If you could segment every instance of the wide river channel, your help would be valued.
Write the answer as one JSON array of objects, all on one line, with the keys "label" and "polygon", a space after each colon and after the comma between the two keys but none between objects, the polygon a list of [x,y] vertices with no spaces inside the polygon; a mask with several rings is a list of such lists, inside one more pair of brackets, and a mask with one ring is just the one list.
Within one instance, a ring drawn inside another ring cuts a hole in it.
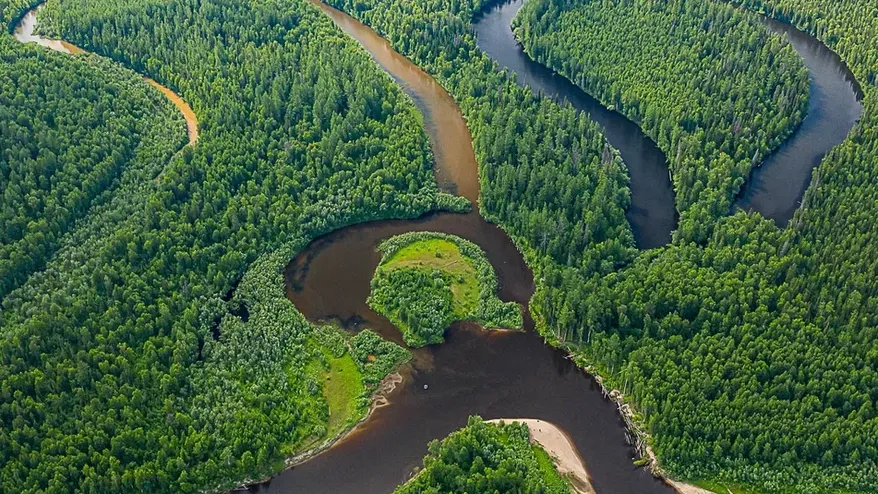
[{"label": "wide river channel", "polygon": [[[387,338],[401,343],[399,332],[366,304],[371,278],[380,259],[375,247],[385,238],[409,231],[441,231],[469,239],[485,250],[498,275],[501,299],[519,302],[525,312],[525,332],[487,332],[472,324],[457,323],[449,330],[445,344],[414,350],[412,362],[402,369],[404,381],[390,396],[390,405],[377,409],[364,425],[327,451],[250,489],[260,492],[342,493],[387,493],[406,480],[425,455],[427,443],[464,426],[469,415],[478,414],[485,418],[528,417],[550,421],[567,432],[577,447],[597,492],[649,494],[674,490],[631,462],[637,456],[627,440],[624,424],[614,404],[605,398],[598,383],[536,335],[526,307],[534,288],[532,274],[506,234],[474,212],[466,215],[442,213],[415,220],[373,222],[345,228],[315,240],[286,267],[287,295],[310,321],[335,321],[353,332],[368,327]],[[632,206],[628,216],[641,249],[665,245],[676,224],[672,189],[663,153],[635,124],[603,106],[567,80],[528,58],[512,35],[509,23],[526,0],[517,0],[488,9],[474,24],[479,46],[502,67],[514,72],[518,82],[558,101],[566,101],[591,115],[603,128],[610,143],[620,151],[631,172]],[[856,82],[837,56],[816,40],[780,24],[768,22],[770,30],[790,34],[790,40],[812,73],[811,106],[801,129],[753,175],[752,186],[745,187],[741,205],[762,212],[782,223],[788,220],[808,182],[812,168],[829,149],[841,141],[860,115]],[[422,113],[435,155],[437,180],[444,189],[456,191],[477,204],[479,189],[477,167],[468,129],[454,100],[434,79],[393,50],[386,41],[369,28],[346,14],[313,0],[346,33],[359,41],[378,63],[411,96]],[[768,190],[781,186],[794,191],[774,201]],[[775,167],[783,170],[778,178]]]},{"label": "wide river channel", "polygon": [[[526,308],[534,289],[533,276],[507,234],[478,215],[478,169],[467,127],[454,100],[434,79],[393,50],[383,38],[346,14],[313,0],[344,32],[356,39],[413,99],[424,118],[436,161],[436,177],[441,187],[470,199],[477,208],[470,214],[432,214],[418,220],[372,222],[345,228],[315,240],[287,266],[286,277],[288,297],[310,321],[335,321],[351,331],[370,328],[387,338],[401,343],[399,332],[366,304],[371,278],[380,258],[374,247],[390,236],[415,230],[447,232],[473,241],[485,251],[498,274],[501,299],[520,303],[525,313],[525,332],[485,331],[473,324],[457,323],[449,330],[445,344],[414,350],[413,360],[400,371],[405,379],[389,397],[390,405],[378,408],[366,422],[327,451],[250,489],[257,492],[336,493],[387,493],[406,480],[425,455],[427,443],[465,425],[468,415],[478,414],[485,418],[526,417],[550,421],[566,431],[577,447],[598,493],[671,493],[673,489],[632,463],[636,453],[627,441],[625,426],[613,403],[605,398],[597,382],[537,336]],[[632,206],[628,214],[639,248],[655,248],[668,242],[677,220],[665,156],[637,125],[616,112],[608,110],[569,81],[530,59],[513,37],[509,24],[526,0],[517,0],[493,6],[481,15],[474,24],[479,46],[502,67],[515,73],[518,83],[587,113],[602,126],[610,144],[619,149],[631,175]],[[786,35],[811,72],[811,96],[808,115],[796,133],[752,173],[736,206],[754,210],[784,225],[798,206],[813,169],[825,153],[845,137],[862,112],[859,89],[851,73],[833,52],[811,37],[777,22],[765,21],[771,31]],[[34,12],[25,16],[15,34],[21,42],[36,41],[56,50],[78,52],[75,47],[33,36]],[[173,101],[187,117],[192,143],[197,137],[197,125],[186,103]]]}]

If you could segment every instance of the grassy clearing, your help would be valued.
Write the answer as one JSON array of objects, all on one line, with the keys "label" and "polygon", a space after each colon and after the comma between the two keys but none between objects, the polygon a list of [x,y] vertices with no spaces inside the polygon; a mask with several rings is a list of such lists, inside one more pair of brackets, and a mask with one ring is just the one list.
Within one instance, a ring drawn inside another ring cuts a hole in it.
[{"label": "grassy clearing", "polygon": [[346,353],[339,357],[335,357],[327,353],[328,368],[323,377],[323,393],[329,408],[329,417],[327,425],[327,436],[332,437],[341,432],[350,424],[357,421],[363,413],[360,404],[364,386],[362,375],[350,354]]},{"label": "grassy clearing", "polygon": [[459,318],[466,318],[476,310],[479,302],[480,293],[476,270],[471,260],[462,254],[458,246],[452,242],[444,239],[434,238],[413,243],[401,249],[382,265],[382,269],[392,269],[406,267],[410,267],[426,269],[437,269],[449,275],[451,280],[451,289],[453,296],[452,306],[454,315]]}]

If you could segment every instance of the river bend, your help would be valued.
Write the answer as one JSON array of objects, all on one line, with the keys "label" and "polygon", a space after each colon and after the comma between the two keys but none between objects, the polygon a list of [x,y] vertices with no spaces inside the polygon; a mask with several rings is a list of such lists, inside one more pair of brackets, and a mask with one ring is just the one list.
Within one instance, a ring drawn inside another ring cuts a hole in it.
[{"label": "river bend", "polygon": [[[632,462],[635,452],[627,443],[624,425],[613,403],[605,399],[598,384],[557,350],[545,345],[536,333],[526,308],[534,289],[533,276],[507,234],[474,212],[465,214],[438,213],[416,220],[370,222],[345,228],[315,240],[287,266],[287,294],[299,310],[311,321],[335,320],[350,331],[369,327],[388,339],[401,342],[398,330],[366,304],[371,277],[380,259],[375,247],[387,237],[410,231],[439,231],[461,236],[481,246],[498,274],[500,299],[520,302],[525,313],[525,332],[487,332],[472,324],[455,323],[444,344],[413,350],[413,361],[401,370],[405,380],[390,397],[391,406],[379,408],[362,427],[320,455],[249,489],[256,492],[359,493],[387,493],[406,480],[426,452],[426,444],[465,425],[468,415],[479,414],[485,418],[532,417],[555,423],[568,433],[581,455],[597,492],[630,493],[670,493],[672,489]],[[610,143],[620,151],[630,171],[632,204],[628,214],[639,248],[649,248],[667,244],[677,220],[665,156],[637,126],[618,113],[609,110],[566,79],[530,59],[515,40],[509,24],[526,0],[515,0],[489,8],[474,24],[479,46],[501,66],[515,73],[518,83],[590,114],[602,127]],[[753,173],[736,205],[755,210],[783,225],[795,210],[814,167],[830,148],[842,140],[861,114],[858,85],[838,57],[815,39],[780,23],[766,21],[770,30],[786,34],[810,71],[812,84],[809,111],[799,130]],[[443,189],[478,202],[478,170],[468,129],[454,100],[434,79],[393,50],[386,41],[352,17],[313,0],[345,32],[357,40],[410,96],[423,115],[435,156],[437,181]],[[75,46],[33,35],[37,10],[25,15],[15,32],[15,39],[70,53],[83,52]],[[186,117],[191,144],[197,140],[197,122],[191,108],[169,89],[146,79],[165,93]]]},{"label": "river bend", "polygon": [[[88,53],[82,49],[65,41],[45,38],[35,33],[38,11],[45,7],[45,3],[38,5],[23,16],[17,25],[13,33],[14,38],[22,43],[36,43],[44,47],[58,52],[75,55]],[[149,77],[143,76],[146,82],[157,89],[169,99],[183,116],[187,126],[187,133],[190,145],[195,144],[199,136],[197,117],[189,105],[177,94]]]},{"label": "river bend", "polygon": [[[251,486],[251,491],[329,493],[343,492],[384,493],[394,490],[421,462],[427,443],[465,425],[467,416],[478,413],[487,419],[513,416],[534,417],[554,423],[569,433],[585,463],[597,492],[630,493],[672,492],[671,488],[631,463],[635,453],[626,440],[624,426],[613,404],[603,397],[599,386],[558,351],[545,345],[535,333],[532,321],[525,309],[525,333],[486,332],[471,324],[454,324],[442,345],[413,350],[413,361],[403,369],[404,382],[390,397],[391,406],[379,408],[363,426],[321,455],[281,473],[265,483]],[[382,221],[351,226],[317,239],[287,266],[287,296],[310,321],[333,320],[352,331],[368,327],[399,343],[399,331],[366,304],[371,278],[380,258],[375,248],[385,238],[409,231],[441,231],[472,240],[484,250],[498,273],[501,299],[519,302],[524,309],[533,291],[532,274],[505,233],[473,212],[465,215],[437,213],[415,221]],[[678,220],[673,205],[673,192],[664,155],[634,123],[607,109],[569,81],[529,59],[513,36],[509,24],[525,0],[517,0],[489,8],[474,24],[479,46],[500,65],[514,73],[519,83],[590,114],[604,129],[608,139],[629,165],[633,205],[628,213],[639,247],[648,248],[666,244]],[[432,78],[396,52],[373,31],[346,14],[313,0],[341,29],[360,42],[382,68],[390,74],[411,97],[424,116],[436,160],[437,181],[447,190],[452,189],[472,200],[478,197],[477,167],[468,130],[453,99]],[[827,106],[814,96],[826,83],[844,81],[828,93],[851,91],[849,72],[817,41],[790,37],[812,71],[812,105]],[[800,160],[782,157],[779,150],[762,168],[768,170],[777,162]],[[811,153],[820,156],[834,145],[835,139],[827,139]],[[823,123],[817,111],[813,111],[801,128]],[[793,150],[798,132],[781,149]],[[761,173],[754,173],[754,183],[760,183]],[[852,125],[855,118],[842,118]]]}]

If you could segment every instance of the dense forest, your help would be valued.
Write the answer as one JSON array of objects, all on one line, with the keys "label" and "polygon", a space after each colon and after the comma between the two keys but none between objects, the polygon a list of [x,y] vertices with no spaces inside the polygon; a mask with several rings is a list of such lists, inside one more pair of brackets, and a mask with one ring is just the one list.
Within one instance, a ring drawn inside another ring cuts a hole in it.
[{"label": "dense forest", "polygon": [[120,183],[148,179],[157,172],[153,164],[166,162],[185,141],[180,132],[183,124],[179,114],[158,91],[144,84],[137,75],[99,57],[83,57],[78,62],[35,46],[22,46],[4,34],[0,43],[0,148],[0,299],[41,268],[59,245],[62,238],[93,205],[107,200]]},{"label": "dense forest", "polygon": [[808,107],[808,72],[792,48],[780,38],[769,34],[757,17],[724,3],[683,0],[647,2],[631,0],[601,1],[567,0],[537,0],[526,3],[515,20],[515,34],[532,58],[559,71],[608,106],[615,108],[639,124],[667,155],[675,186],[677,209],[682,213],[678,234],[703,242],[716,218],[728,215],[734,198],[751,171],[797,127]]},{"label": "dense forest", "polygon": [[[144,154],[144,170],[105,194],[63,236],[44,270],[33,275],[3,299],[0,321],[0,492],[93,490],[97,491],[188,492],[227,486],[277,470],[283,457],[315,442],[344,420],[333,418],[326,377],[335,365],[350,370],[353,357],[364,386],[377,381],[401,360],[398,349],[364,337],[340,346],[331,332],[315,330],[284,297],[280,268],[313,237],[352,222],[375,218],[416,216],[438,207],[464,208],[464,204],[439,193],[433,177],[429,144],[413,104],[354,42],[342,35],[315,7],[304,2],[255,1],[107,2],[51,2],[40,17],[41,27],[96,53],[108,56],[176,90],[195,109],[201,124],[201,139],[169,160],[170,152]],[[58,94],[90,99],[99,113],[105,92],[133,100],[113,102],[120,124],[81,117],[79,125],[120,125],[126,118],[135,130],[162,116],[136,113],[150,90],[132,74],[125,78],[103,71],[105,62],[41,53],[39,48],[18,46],[4,34],[1,49],[14,51],[24,92],[30,77],[63,83],[82,73],[81,91]],[[121,152],[131,139],[124,133],[93,148],[94,162]],[[19,141],[51,139],[36,123],[40,109],[30,109],[33,121],[18,123]],[[185,143],[183,122],[176,116],[154,131],[176,124],[161,149]],[[53,125],[79,136],[95,132],[60,120]],[[41,69],[21,57],[46,59]],[[118,88],[126,80],[143,88]],[[352,355],[339,361],[339,349]]]},{"label": "dense forest", "polygon": [[[792,22],[821,37],[847,61],[864,86],[866,114],[845,143],[833,150],[815,172],[810,190],[789,228],[781,232],[758,216],[740,214],[720,221],[705,246],[679,241],[665,250],[643,254],[629,267],[605,279],[561,269],[553,274],[533,302],[537,323],[612,380],[637,405],[663,467],[671,474],[689,479],[717,480],[769,491],[833,492],[837,490],[871,492],[878,490],[878,444],[868,438],[878,437],[876,347],[878,297],[875,228],[869,219],[875,206],[876,137],[874,128],[876,3],[866,2],[841,8],[839,3],[802,1],[767,12],[776,19]],[[549,14],[538,22],[574,26],[604,9],[631,8],[665,23],[663,2],[642,3],[574,2],[579,6],[556,22]],[[620,83],[635,85],[646,75],[631,71],[618,75]],[[543,42],[556,47],[574,35],[549,34]],[[575,43],[585,55],[590,49],[582,31]],[[681,81],[657,82],[670,93]],[[624,28],[612,31],[625,40]],[[600,24],[611,22],[599,12]],[[600,53],[607,53],[605,37]]]},{"label": "dense forest", "polygon": [[[606,376],[606,382],[619,387],[636,407],[662,468],[670,475],[691,480],[713,480],[767,491],[872,492],[878,489],[878,446],[867,438],[878,437],[876,356],[876,316],[878,310],[874,221],[875,192],[875,98],[874,1],[851,6],[817,2],[794,20],[830,43],[865,84],[865,114],[848,139],[817,168],[804,205],[784,231],[755,214],[738,213],[705,226],[710,236],[699,244],[680,236],[667,248],[643,253],[616,273],[621,263],[634,258],[622,237],[601,242],[622,249],[602,250],[569,242],[571,230],[595,224],[594,211],[585,210],[567,217],[545,205],[576,187],[576,180],[559,173],[531,201],[494,169],[515,169],[517,176],[531,176],[532,160],[512,146],[505,158],[491,152],[505,142],[477,120],[479,115],[493,115],[491,108],[473,106],[471,79],[489,78],[486,59],[475,51],[458,54],[472,43],[465,26],[481,6],[465,2],[338,1],[333,2],[385,34],[397,48],[439,79],[459,101],[471,127],[482,174],[482,214],[501,223],[513,236],[535,270],[538,285],[530,310],[544,336],[576,353],[579,361]],[[481,60],[477,68],[458,62],[458,58]],[[540,223],[529,223],[528,218],[544,218]],[[782,20],[793,16],[774,12]],[[598,240],[586,234],[576,239]],[[579,196],[592,196],[587,188]]]},{"label": "dense forest", "polygon": [[483,251],[475,244],[456,236],[434,232],[410,232],[387,239],[378,247],[382,254],[382,260],[373,278],[368,303],[377,312],[388,318],[402,333],[407,345],[416,347],[443,342],[445,330],[455,321],[474,321],[489,329],[520,329],[523,325],[520,307],[514,302],[502,302],[497,296],[498,283],[494,270]]},{"label": "dense forest", "polygon": [[424,458],[423,467],[411,480],[397,489],[394,494],[512,493],[529,494],[568,494],[570,490],[567,481],[558,474],[547,452],[538,445],[530,444],[530,434],[527,427],[520,423],[486,423],[478,416],[469,417],[467,426],[451,434],[441,441],[432,441],[428,447],[428,455]]},{"label": "dense forest", "polygon": [[[181,118],[133,73],[103,59],[49,54],[0,34],[1,197],[0,270],[0,359],[0,492],[104,491],[190,492],[223,488],[279,470],[283,458],[340,433],[363,414],[374,386],[408,356],[402,348],[366,331],[352,338],[331,328],[312,326],[283,296],[281,267],[316,236],[355,222],[415,216],[434,209],[465,210],[466,202],[437,191],[429,144],[414,106],[359,46],[304,0],[50,0],[40,28],[151,77],[180,93],[199,115],[201,140],[186,148]],[[745,172],[801,120],[806,84],[799,60],[748,16],[721,3],[529,0],[518,33],[540,58],[644,125],[670,157],[684,223],[671,246],[638,254],[624,213],[629,204],[625,166],[588,117],[519,87],[477,48],[469,24],[484,6],[480,0],[331,0],[387,37],[395,48],[433,75],[458,100],[473,136],[481,180],[481,214],[508,230],[534,271],[537,288],[530,309],[540,333],[621,390],[636,409],[662,471],[676,478],[771,492],[878,492],[878,234],[878,100],[878,0],[740,0],[740,6],[792,23],[820,38],[847,62],[863,86],[865,113],[850,136],[819,165],[799,211],[783,231],[756,214],[725,214]],[[526,431],[490,427],[476,420],[454,439],[432,444],[423,474],[402,489],[456,492],[470,485],[536,486],[534,449],[480,456],[482,464],[509,459],[490,472],[465,455],[493,442],[526,442]],[[9,25],[28,5],[0,0],[0,20]],[[591,42],[616,64],[589,58]],[[693,114],[686,100],[713,110]],[[550,51],[565,50],[566,68]],[[705,65],[680,65],[695,56]]]}]

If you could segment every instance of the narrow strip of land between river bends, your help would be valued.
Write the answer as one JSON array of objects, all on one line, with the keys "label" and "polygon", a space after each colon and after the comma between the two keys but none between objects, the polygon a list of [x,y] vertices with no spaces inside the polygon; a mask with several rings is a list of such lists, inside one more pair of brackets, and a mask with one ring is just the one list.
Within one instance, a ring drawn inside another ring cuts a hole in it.
[{"label": "narrow strip of land between river bends", "polygon": [[[89,54],[87,51],[63,40],[55,40],[44,37],[36,33],[38,12],[45,7],[45,3],[41,3],[26,13],[20,20],[13,33],[16,40],[23,43],[36,43],[51,50],[72,55]],[[187,134],[189,138],[189,145],[194,145],[199,138],[198,121],[194,111],[177,93],[149,77],[143,76],[145,81],[165,95],[182,114],[187,126]]]}]

